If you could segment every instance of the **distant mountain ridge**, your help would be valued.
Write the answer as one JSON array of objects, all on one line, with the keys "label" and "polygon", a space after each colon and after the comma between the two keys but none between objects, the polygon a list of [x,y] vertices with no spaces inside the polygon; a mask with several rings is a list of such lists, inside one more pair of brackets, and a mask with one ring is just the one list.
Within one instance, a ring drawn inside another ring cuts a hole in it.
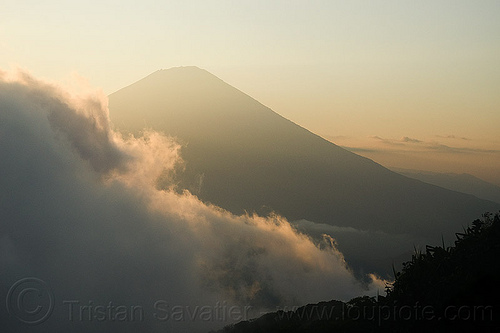
[{"label": "distant mountain ridge", "polygon": [[392,170],[405,176],[423,181],[424,182],[459,192],[471,194],[479,198],[500,203],[500,187],[469,174],[444,173],[396,168],[389,168]]},{"label": "distant mountain ridge", "polygon": [[449,234],[483,212],[499,210],[500,204],[478,199],[474,196],[451,191],[397,174],[368,159],[347,151],[288,120],[206,71],[195,67],[182,67],[158,71],[137,82],[114,93],[109,96],[110,117],[119,129],[137,133],[146,126],[177,137],[185,146],[181,153],[186,162],[186,169],[179,181],[179,187],[189,189],[202,199],[239,214],[245,212],[267,213],[272,210],[292,220],[304,219],[326,224],[387,232],[421,235]]}]

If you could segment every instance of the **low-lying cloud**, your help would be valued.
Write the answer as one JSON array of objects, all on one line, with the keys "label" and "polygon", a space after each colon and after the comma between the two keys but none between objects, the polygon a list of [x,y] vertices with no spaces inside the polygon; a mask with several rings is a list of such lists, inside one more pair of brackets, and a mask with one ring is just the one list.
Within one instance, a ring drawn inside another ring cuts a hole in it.
[{"label": "low-lying cloud", "polygon": [[[320,239],[324,237],[323,235],[335,235],[335,246],[344,254],[346,261],[360,279],[366,278],[371,272],[375,272],[379,275],[389,280],[393,280],[393,267],[400,271],[402,263],[408,261],[414,251],[414,247],[421,250],[427,244],[438,244],[442,241],[439,234],[434,237],[420,237],[409,234],[392,234],[380,231],[359,230],[355,228],[335,226],[303,220],[300,220],[291,222],[297,229],[308,234],[315,239]],[[446,239],[447,244],[452,243],[453,239]]]},{"label": "low-lying cloud", "polygon": [[[108,317],[87,316],[96,306],[114,304],[146,307],[159,300],[165,301],[162,306],[181,306],[185,308],[222,303],[237,306],[251,306],[255,313],[288,304],[296,305],[331,299],[346,299],[384,288],[384,282],[376,279],[363,283],[356,279],[332,239],[326,236],[318,242],[299,232],[280,216],[235,216],[217,207],[204,204],[195,196],[187,192],[179,194],[172,190],[158,190],[157,181],[168,182],[171,175],[181,169],[182,163],[180,148],[171,138],[156,132],[145,132],[141,138],[124,137],[112,129],[108,114],[106,97],[100,93],[76,97],[55,86],[37,80],[22,72],[14,79],[0,72],[0,266],[0,290],[2,298],[11,295],[8,291],[15,282],[26,277],[36,277],[46,282],[52,290],[55,302],[52,315],[37,326],[30,326],[29,331],[113,332],[140,331],[208,331],[210,327],[222,327],[229,318],[202,322],[194,320],[164,322],[147,312],[140,322],[119,322]],[[5,331],[19,331],[27,328],[2,306],[0,316]],[[78,307],[79,311],[69,321],[68,312]]]}]

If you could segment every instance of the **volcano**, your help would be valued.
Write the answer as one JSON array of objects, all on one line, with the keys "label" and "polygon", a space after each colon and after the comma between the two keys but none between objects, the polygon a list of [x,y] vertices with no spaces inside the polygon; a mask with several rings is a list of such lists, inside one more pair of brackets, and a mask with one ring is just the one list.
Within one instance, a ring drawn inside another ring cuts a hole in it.
[{"label": "volcano", "polygon": [[177,176],[177,190],[187,189],[203,200],[238,214],[255,212],[261,214],[275,212],[293,221],[302,219],[323,224],[396,234],[410,234],[419,236],[438,235],[451,235],[485,212],[499,210],[498,204],[422,182],[393,172],[371,160],[349,152],[285,118],[205,70],[195,67],[179,67],[166,70],[160,70],[110,95],[109,100],[110,118],[118,129],[138,135],[144,129],[153,129],[175,137],[183,146],[181,153],[185,163],[185,170]]}]

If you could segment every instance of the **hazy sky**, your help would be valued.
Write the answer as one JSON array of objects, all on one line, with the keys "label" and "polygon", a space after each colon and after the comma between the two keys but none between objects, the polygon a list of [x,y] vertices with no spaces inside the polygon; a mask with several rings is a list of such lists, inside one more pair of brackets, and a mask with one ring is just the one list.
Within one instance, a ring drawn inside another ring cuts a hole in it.
[{"label": "hazy sky", "polygon": [[39,1],[0,1],[0,68],[8,69],[17,64],[38,76],[54,80],[65,80],[75,71],[89,80],[92,86],[102,87],[105,93],[111,93],[159,69],[192,64],[206,69],[286,117],[342,146],[351,147],[385,165],[441,171],[468,172],[499,184],[500,146],[500,5],[499,1],[181,1],[96,1],[72,2],[59,0]]}]

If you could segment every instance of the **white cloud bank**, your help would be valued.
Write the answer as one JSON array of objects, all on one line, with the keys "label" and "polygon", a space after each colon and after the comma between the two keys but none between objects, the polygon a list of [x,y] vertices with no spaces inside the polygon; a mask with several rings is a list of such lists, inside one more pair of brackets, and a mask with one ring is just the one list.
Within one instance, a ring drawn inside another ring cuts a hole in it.
[{"label": "white cloud bank", "polygon": [[[55,304],[52,316],[38,326],[28,327],[32,331],[142,331],[190,331],[198,329],[208,331],[210,327],[220,327],[227,323],[218,319],[206,320],[163,321],[155,320],[152,306],[156,300],[164,300],[168,306],[205,306],[225,302],[229,305],[250,306],[256,311],[287,305],[297,305],[331,299],[346,299],[384,288],[384,282],[376,279],[368,285],[359,283],[346,266],[343,256],[328,238],[319,243],[298,232],[282,217],[235,216],[217,207],[206,205],[189,193],[177,194],[173,191],[158,190],[155,185],[160,177],[165,182],[182,162],[179,156],[179,146],[171,139],[159,133],[150,132],[139,138],[124,138],[113,130],[109,120],[106,97],[98,92],[76,97],[53,85],[42,82],[23,72],[13,76],[0,71],[0,266],[0,289],[2,298],[18,279],[35,276],[46,282],[54,293]],[[144,307],[144,321],[123,323],[109,318],[86,317],[90,307],[74,313],[73,320],[69,320],[69,301],[75,301],[73,310],[81,310],[80,306],[117,304]],[[0,318],[8,332],[25,327],[10,315],[4,304],[0,309]]]}]

